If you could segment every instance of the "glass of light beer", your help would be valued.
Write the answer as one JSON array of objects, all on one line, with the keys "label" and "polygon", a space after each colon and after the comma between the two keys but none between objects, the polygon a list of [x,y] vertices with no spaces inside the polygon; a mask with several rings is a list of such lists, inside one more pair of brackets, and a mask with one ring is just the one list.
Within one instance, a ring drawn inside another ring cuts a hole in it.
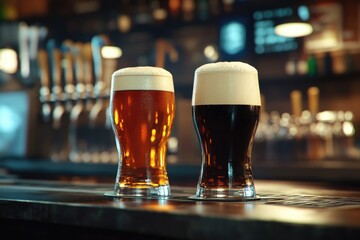
[{"label": "glass of light beer", "polygon": [[239,62],[219,62],[215,63],[206,64],[196,69],[195,73],[192,100],[192,112],[194,124],[202,150],[202,157],[201,172],[196,193],[192,198],[206,200],[223,200],[227,201],[256,199],[256,193],[252,173],[251,159],[254,136],[258,125],[260,109],[261,104],[257,70],[253,67],[245,63]]},{"label": "glass of light beer", "polygon": [[152,67],[131,67],[120,69],[113,73],[112,77],[110,101],[110,112],[112,124],[119,156],[118,170],[113,194],[109,192],[107,195],[118,197],[165,197],[170,196],[170,187],[167,174],[165,160],[166,156],[167,142],[172,128],[175,111],[174,88],[172,74],[162,68]]}]

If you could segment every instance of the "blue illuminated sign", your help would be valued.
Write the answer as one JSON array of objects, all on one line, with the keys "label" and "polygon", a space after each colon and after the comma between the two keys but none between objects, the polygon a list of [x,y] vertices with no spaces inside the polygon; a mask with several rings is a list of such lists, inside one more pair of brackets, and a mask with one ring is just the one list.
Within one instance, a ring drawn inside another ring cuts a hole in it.
[{"label": "blue illuminated sign", "polygon": [[221,50],[230,55],[235,55],[240,53],[245,50],[246,44],[246,30],[245,26],[241,23],[237,21],[231,21],[223,25],[223,26],[220,30],[220,46]]}]

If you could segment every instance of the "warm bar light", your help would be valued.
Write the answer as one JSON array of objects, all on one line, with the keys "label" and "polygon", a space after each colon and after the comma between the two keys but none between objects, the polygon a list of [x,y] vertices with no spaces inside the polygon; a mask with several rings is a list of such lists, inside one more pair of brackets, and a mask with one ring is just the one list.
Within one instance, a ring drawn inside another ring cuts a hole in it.
[{"label": "warm bar light", "polygon": [[309,35],[313,32],[313,28],[311,25],[311,24],[304,22],[290,22],[288,23],[284,23],[276,26],[274,30],[276,34],[286,37],[301,37]]},{"label": "warm bar light", "polygon": [[213,62],[217,61],[219,58],[219,54],[215,46],[211,45],[209,45],[205,47],[204,52],[205,57],[210,61]]},{"label": "warm bar light", "polygon": [[16,73],[18,65],[17,54],[15,50],[8,48],[3,48],[5,49],[0,49],[0,70],[4,71],[5,73],[12,74]]},{"label": "warm bar light", "polygon": [[292,12],[291,16],[289,16],[285,18],[275,26],[274,30],[276,34],[280,36],[287,37],[301,37],[309,35],[313,32],[313,28],[311,24],[308,22],[310,18],[310,11],[308,7],[304,5],[302,5],[295,8],[293,8],[291,12]]},{"label": "warm bar light", "polygon": [[104,46],[103,48],[102,46],[101,53],[102,57],[106,59],[113,59],[120,58],[122,56],[122,52],[121,48],[114,46]]}]

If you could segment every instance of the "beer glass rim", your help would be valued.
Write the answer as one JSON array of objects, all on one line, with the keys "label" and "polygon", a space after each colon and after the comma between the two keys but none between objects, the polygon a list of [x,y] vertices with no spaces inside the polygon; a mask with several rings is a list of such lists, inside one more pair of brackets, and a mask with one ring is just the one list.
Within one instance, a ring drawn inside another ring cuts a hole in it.
[{"label": "beer glass rim", "polygon": [[211,73],[218,72],[216,73],[227,72],[233,72],[252,73],[257,75],[258,73],[257,69],[249,64],[239,61],[224,61],[222,62],[208,63],[201,66],[196,69],[195,73],[196,75],[201,74]]},{"label": "beer glass rim", "polygon": [[218,62],[205,64],[196,69],[194,79],[192,99],[192,106],[201,105],[254,105],[261,106],[260,89],[259,87],[258,72],[254,67],[246,63],[241,62]]},{"label": "beer glass rim", "polygon": [[137,67],[129,67],[120,69],[114,72],[112,76],[111,91],[138,90],[153,90],[174,92],[174,87],[172,74],[168,71],[162,68],[149,66],[141,66]]},{"label": "beer glass rim", "polygon": [[172,74],[168,71],[164,69],[159,67],[149,66],[137,66],[135,67],[130,67],[122,68],[118,70],[113,73],[113,79],[114,77],[131,76],[162,76],[172,78]]}]

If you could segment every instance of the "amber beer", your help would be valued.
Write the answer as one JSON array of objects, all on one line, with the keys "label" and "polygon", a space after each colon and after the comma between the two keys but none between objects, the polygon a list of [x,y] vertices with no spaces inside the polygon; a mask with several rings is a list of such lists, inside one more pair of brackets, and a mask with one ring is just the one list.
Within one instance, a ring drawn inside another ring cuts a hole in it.
[{"label": "amber beer", "polygon": [[121,69],[115,72],[112,77],[112,84],[110,104],[113,129],[115,134],[117,146],[119,154],[119,167],[114,191],[115,195],[122,196],[170,196],[170,190],[165,163],[167,143],[172,127],[175,109],[174,98],[174,91],[172,75],[164,69],[152,67],[135,67]]},{"label": "amber beer", "polygon": [[237,199],[252,199],[256,197],[256,193],[252,175],[251,158],[254,137],[258,123],[260,110],[260,95],[257,70],[250,65],[240,62],[220,62],[218,63],[206,64],[196,70],[195,75],[192,102],[192,109],[194,125],[197,132],[202,151],[202,160],[201,173],[197,187],[196,198],[232,200]]}]

